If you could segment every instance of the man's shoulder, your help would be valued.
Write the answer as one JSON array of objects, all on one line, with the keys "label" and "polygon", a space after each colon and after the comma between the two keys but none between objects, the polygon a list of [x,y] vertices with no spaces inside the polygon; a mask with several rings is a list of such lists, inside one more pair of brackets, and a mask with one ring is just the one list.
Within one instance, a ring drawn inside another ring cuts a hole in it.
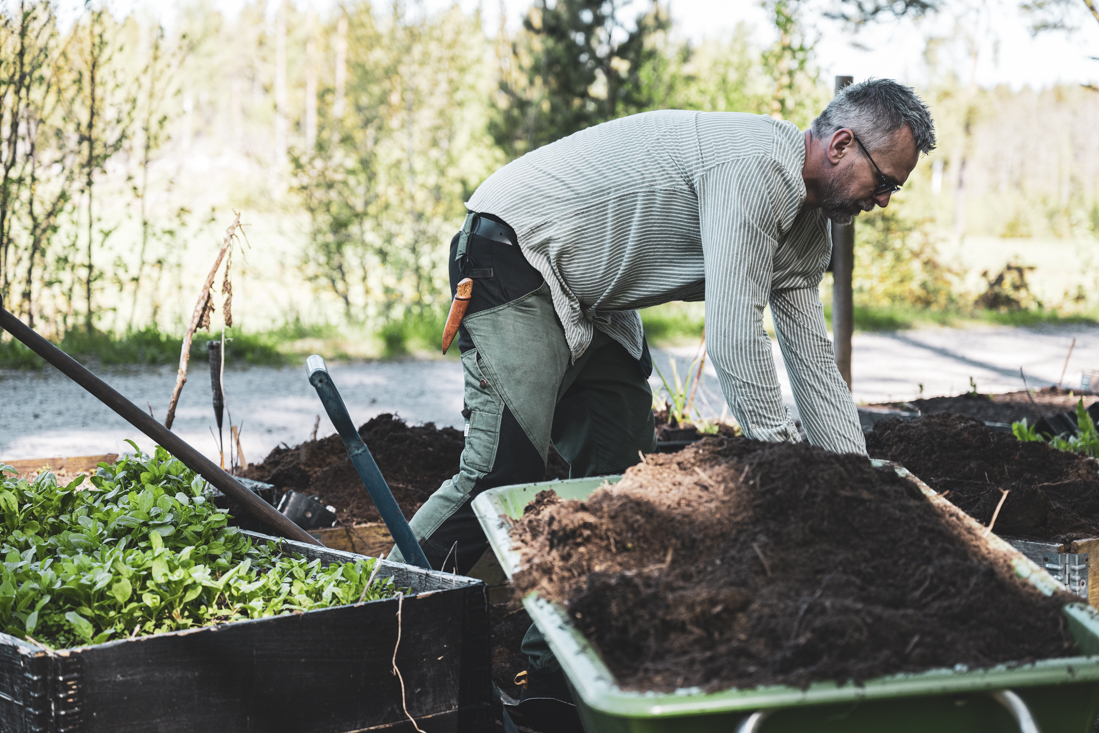
[{"label": "man's shoulder", "polygon": [[778,168],[790,172],[799,172],[804,161],[802,134],[796,125],[787,121],[776,120],[768,116],[744,113],[712,113],[700,113],[698,120],[698,130],[699,142],[707,169],[748,158],[756,158],[762,166],[772,169]]}]

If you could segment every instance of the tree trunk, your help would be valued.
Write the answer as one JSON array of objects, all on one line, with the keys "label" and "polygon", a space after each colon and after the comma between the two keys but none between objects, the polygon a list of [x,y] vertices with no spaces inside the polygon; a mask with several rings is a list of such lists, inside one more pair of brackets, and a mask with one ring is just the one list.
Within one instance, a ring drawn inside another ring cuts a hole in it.
[{"label": "tree trunk", "polygon": [[276,58],[275,81],[276,112],[275,127],[275,163],[280,166],[285,163],[287,152],[287,109],[288,105],[286,83],[286,2],[280,2],[276,18]]},{"label": "tree trunk", "polygon": [[317,86],[315,33],[316,25],[316,18],[315,13],[309,12],[308,35],[306,46],[306,64],[305,117],[305,148],[308,152],[312,152],[315,146],[317,127]]}]

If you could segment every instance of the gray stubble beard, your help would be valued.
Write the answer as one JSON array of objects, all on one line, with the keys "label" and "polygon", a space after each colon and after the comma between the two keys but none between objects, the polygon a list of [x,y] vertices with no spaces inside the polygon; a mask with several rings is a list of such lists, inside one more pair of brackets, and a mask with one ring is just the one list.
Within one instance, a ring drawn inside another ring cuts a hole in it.
[{"label": "gray stubble beard", "polygon": [[820,208],[825,215],[836,225],[850,225],[854,220],[855,214],[849,213],[848,209],[853,206],[857,206],[864,211],[871,211],[874,205],[872,201],[865,203],[848,197],[846,193],[847,185],[852,177],[852,170],[848,168],[827,180]]}]

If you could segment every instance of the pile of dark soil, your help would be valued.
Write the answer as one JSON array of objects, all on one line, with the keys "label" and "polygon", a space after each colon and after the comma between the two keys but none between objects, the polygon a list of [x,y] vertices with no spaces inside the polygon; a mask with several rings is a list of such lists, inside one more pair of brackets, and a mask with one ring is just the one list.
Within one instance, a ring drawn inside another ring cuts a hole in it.
[{"label": "pile of dark soil", "polygon": [[[410,518],[439,486],[458,472],[460,455],[464,445],[462,431],[447,427],[438,428],[432,423],[411,427],[393,414],[380,414],[361,426],[359,431],[406,517]],[[280,490],[290,489],[311,495],[316,494],[327,504],[335,506],[341,527],[382,520],[352,464],[338,433],[321,439],[307,441],[293,447],[276,447],[261,463],[252,465],[240,472],[243,476],[275,485]],[[546,480],[568,477],[568,465],[552,450]]]},{"label": "pile of dark soil", "polygon": [[1065,592],[1048,599],[1014,576],[1008,555],[990,549],[981,537],[982,530],[945,500],[928,500],[914,484],[855,455],[833,455],[805,444],[765,444],[739,439],[708,439],[677,454],[653,456],[626,472],[622,483],[596,491],[586,502],[564,501],[545,491],[511,532],[524,551],[525,570],[516,576],[517,593],[535,590],[563,604],[625,688],[666,690],[695,685],[710,690],[781,683],[802,686],[820,680],[859,681],[887,674],[966,665],[971,668],[1071,655],[1074,647],[1060,608],[1076,599]]},{"label": "pile of dark soil", "polygon": [[1055,387],[1037,389],[1033,394],[1023,391],[998,394],[977,394],[969,393],[955,396],[920,399],[905,403],[886,403],[870,406],[904,409],[914,406],[924,415],[947,413],[964,414],[986,422],[1012,423],[1026,419],[1031,426],[1040,418],[1075,410],[1077,403],[1083,398],[1085,408],[1099,400],[1097,395],[1076,393]]},{"label": "pile of dark soil", "polygon": [[1055,449],[1042,442],[1020,442],[1010,433],[993,431],[977,420],[962,415],[938,414],[906,422],[891,419],[880,421],[866,438],[869,455],[898,462],[980,523],[988,525],[1005,489],[1009,492],[997,517],[993,531],[1005,536],[1042,541],[1062,541],[1099,536],[1099,464],[1094,459]]}]

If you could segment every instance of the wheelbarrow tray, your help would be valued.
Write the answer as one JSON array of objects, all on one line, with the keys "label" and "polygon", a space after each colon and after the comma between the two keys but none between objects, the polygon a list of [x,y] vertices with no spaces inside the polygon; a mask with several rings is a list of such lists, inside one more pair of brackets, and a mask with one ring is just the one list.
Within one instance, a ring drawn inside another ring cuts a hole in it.
[{"label": "wheelbarrow tray", "polygon": [[[481,581],[382,560],[377,577],[393,578],[395,586],[409,589],[402,601],[392,598],[52,651],[0,633],[0,730],[4,733],[56,732],[119,733],[188,733],[193,731],[318,733],[413,730],[402,705],[401,683],[391,671],[399,627],[401,637],[395,661],[403,677],[408,711],[426,733],[487,730],[493,723],[487,590]],[[360,555],[284,540],[283,550],[328,563],[366,560]],[[247,531],[257,541],[277,539]]]},{"label": "wheelbarrow tray", "polygon": [[[696,687],[668,692],[624,690],[561,605],[544,600],[534,591],[521,600],[564,669],[587,733],[626,733],[763,731],[767,733],[841,732],[962,732],[1019,731],[1020,726],[992,694],[1009,689],[1023,700],[1043,732],[1090,732],[1099,707],[1099,656],[1099,622],[1095,610],[1084,604],[1070,604],[1063,609],[1081,656],[975,670],[939,669],[917,674],[891,675],[856,684],[815,683],[804,689],[781,685],[706,693]],[[472,505],[493,549],[509,579],[521,568],[521,557],[509,537],[510,520],[520,517],[525,506],[542,490],[552,490],[564,499],[584,500],[601,485],[621,480],[615,476],[508,486],[483,492]],[[1017,574],[1046,594],[1065,589],[1044,570],[992,534],[986,538],[992,548],[1017,556],[1013,563]],[[901,467],[897,472],[915,481],[929,500],[967,522],[973,521]]]}]

